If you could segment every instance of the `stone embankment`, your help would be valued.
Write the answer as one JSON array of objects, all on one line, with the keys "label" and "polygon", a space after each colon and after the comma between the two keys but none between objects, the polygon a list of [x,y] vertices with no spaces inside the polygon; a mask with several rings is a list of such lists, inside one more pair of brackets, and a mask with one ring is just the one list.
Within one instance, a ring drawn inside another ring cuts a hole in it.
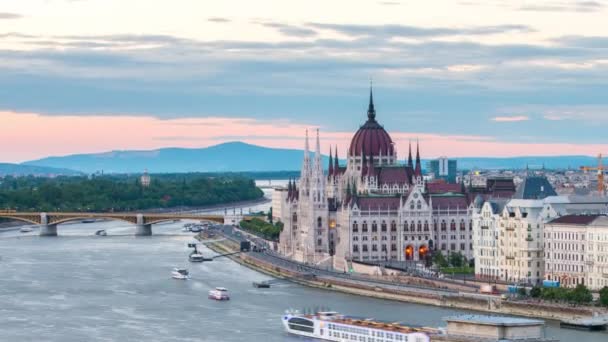
[{"label": "stone embankment", "polygon": [[[504,300],[496,296],[492,296],[454,291],[448,291],[432,287],[426,288],[422,291],[420,287],[392,286],[373,281],[356,280],[331,276],[324,274],[311,274],[304,269],[300,270],[295,270],[280,263],[269,261],[272,259],[260,257],[263,255],[255,253],[249,253],[237,254],[229,257],[234,261],[248,267],[277,278],[286,279],[302,285],[369,297],[435,306],[500,314],[522,316],[554,320],[571,320],[575,318],[589,318],[594,316],[594,309],[586,307],[571,307],[528,302]],[[208,247],[218,253],[230,253],[239,250],[239,246],[235,241],[225,240],[206,243]]]}]

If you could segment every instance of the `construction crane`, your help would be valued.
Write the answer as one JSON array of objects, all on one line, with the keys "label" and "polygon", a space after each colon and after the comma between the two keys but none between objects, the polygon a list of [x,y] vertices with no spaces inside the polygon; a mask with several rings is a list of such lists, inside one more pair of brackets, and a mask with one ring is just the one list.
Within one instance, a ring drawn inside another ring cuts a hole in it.
[{"label": "construction crane", "polygon": [[604,178],[604,171],[605,169],[603,165],[602,159],[602,155],[601,152],[598,156],[598,162],[597,166],[581,166],[580,169],[586,172],[589,171],[597,171],[597,173],[598,191],[600,195],[604,195],[605,191]]}]

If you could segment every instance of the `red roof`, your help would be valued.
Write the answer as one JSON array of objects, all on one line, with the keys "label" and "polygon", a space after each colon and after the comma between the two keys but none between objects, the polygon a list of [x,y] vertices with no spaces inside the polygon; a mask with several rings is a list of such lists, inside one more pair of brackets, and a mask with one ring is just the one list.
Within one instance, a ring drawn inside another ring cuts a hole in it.
[{"label": "red roof", "polygon": [[410,184],[411,174],[411,169],[404,167],[384,167],[377,170],[378,178],[378,184],[389,184],[387,185],[397,184],[401,185],[406,184]]},{"label": "red roof", "polygon": [[358,197],[357,200],[357,204],[360,210],[369,210],[371,211],[381,209],[379,210],[384,210],[388,209],[395,210],[399,209],[400,201],[400,197]]},{"label": "red roof", "polygon": [[456,208],[463,209],[467,209],[469,204],[467,199],[463,196],[432,196],[432,201],[433,209],[458,209]]},{"label": "red roof", "polygon": [[461,185],[459,184],[454,184],[442,182],[434,182],[432,183],[427,183],[427,189],[428,193],[434,194],[445,193],[449,192],[460,193],[461,191]]},{"label": "red roof", "polygon": [[349,151],[350,155],[360,156],[362,151],[366,156],[393,155],[393,142],[391,138],[384,128],[375,121],[367,121],[355,134],[352,138]]},{"label": "red roof", "polygon": [[593,222],[597,218],[602,215],[566,215],[557,218],[549,222],[551,224],[561,224],[582,225],[587,225]]}]

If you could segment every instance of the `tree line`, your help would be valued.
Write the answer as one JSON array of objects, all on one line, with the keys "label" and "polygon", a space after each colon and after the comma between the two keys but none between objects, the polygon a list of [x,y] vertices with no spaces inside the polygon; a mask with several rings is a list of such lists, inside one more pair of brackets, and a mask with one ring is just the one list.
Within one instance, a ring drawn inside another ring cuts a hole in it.
[{"label": "tree line", "polygon": [[188,207],[199,207],[239,201],[252,200],[263,197],[263,192],[257,187],[252,179],[234,175],[211,177],[199,174],[163,174],[161,175],[151,175],[151,184],[146,187],[142,186],[139,175],[111,175],[88,177],[81,176],[75,177],[42,178],[36,177],[6,177],[0,180],[0,208],[22,211],[53,211],[100,212],[141,210],[161,208]]}]

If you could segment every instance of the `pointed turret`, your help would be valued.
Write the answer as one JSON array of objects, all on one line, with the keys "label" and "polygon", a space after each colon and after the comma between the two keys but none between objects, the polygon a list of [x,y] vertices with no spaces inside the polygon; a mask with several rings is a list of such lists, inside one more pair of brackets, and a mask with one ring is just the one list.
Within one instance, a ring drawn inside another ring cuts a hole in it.
[{"label": "pointed turret", "polygon": [[329,157],[328,173],[328,177],[329,177],[333,176],[334,172],[333,159],[331,147],[330,146]]},{"label": "pointed turret", "polygon": [[416,162],[415,169],[415,175],[417,176],[421,176],[422,174],[421,169],[421,165],[419,149],[419,143],[417,140]]},{"label": "pointed turret", "polygon": [[412,153],[411,144],[411,139],[409,142],[409,150],[407,166],[412,169],[413,169],[414,165],[413,167]]},{"label": "pointed turret", "polygon": [[368,117],[368,121],[375,121],[376,114],[373,101],[373,93],[371,81],[370,82],[370,95],[368,109],[367,115]]},{"label": "pointed turret", "polygon": [[336,145],[335,147],[335,151],[334,166],[334,170],[335,174],[339,175],[339,167],[338,150]]}]

